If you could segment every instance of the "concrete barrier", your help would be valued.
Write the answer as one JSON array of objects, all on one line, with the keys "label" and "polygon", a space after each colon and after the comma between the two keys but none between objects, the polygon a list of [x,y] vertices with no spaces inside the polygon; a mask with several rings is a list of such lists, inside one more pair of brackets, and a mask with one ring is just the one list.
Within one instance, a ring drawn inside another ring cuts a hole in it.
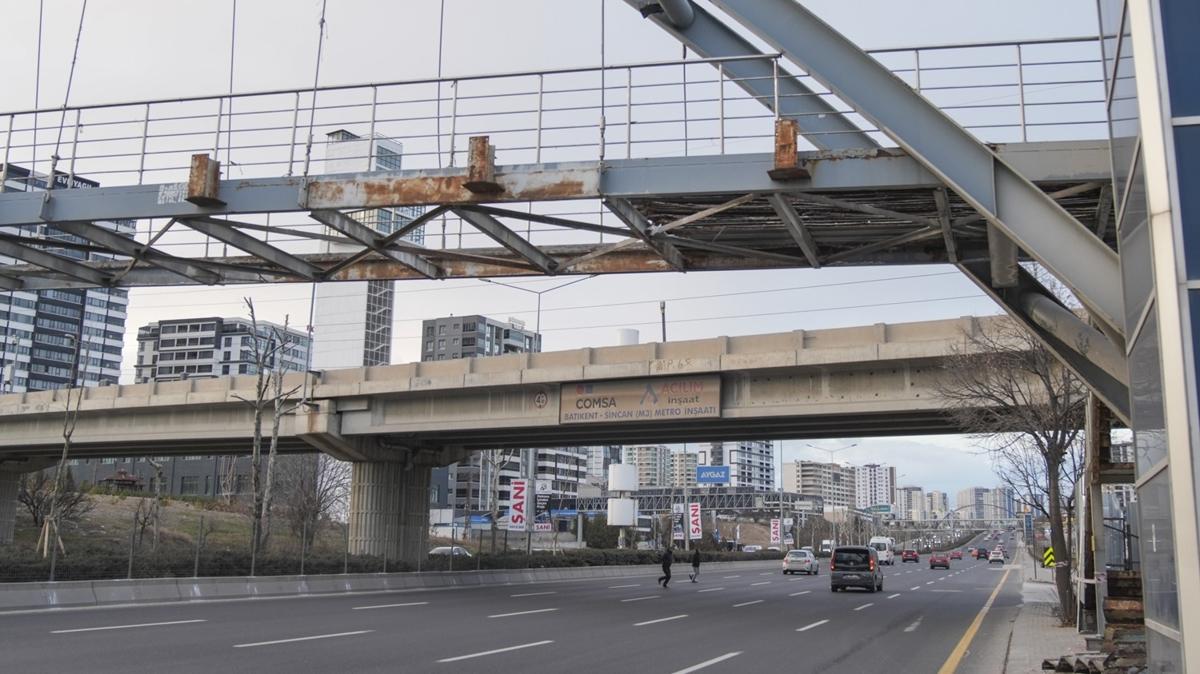
[{"label": "concrete barrier", "polygon": [[[129,580],[77,581],[0,584],[0,612],[7,611],[231,599],[241,599],[414,590],[448,587],[475,587],[645,576],[657,576],[660,572],[658,565],[629,565],[625,566],[485,570],[476,571],[298,576],[139,579]],[[709,562],[704,567],[713,572],[746,568],[770,568],[779,562],[772,561]]]}]

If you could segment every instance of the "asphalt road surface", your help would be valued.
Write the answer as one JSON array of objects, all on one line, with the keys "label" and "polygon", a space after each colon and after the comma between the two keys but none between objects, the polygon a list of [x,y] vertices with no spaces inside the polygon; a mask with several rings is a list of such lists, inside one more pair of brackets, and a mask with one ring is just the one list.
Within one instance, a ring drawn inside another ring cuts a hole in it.
[{"label": "asphalt road surface", "polygon": [[804,672],[937,672],[949,661],[961,671],[997,671],[995,662],[982,662],[991,635],[1003,632],[1004,609],[1020,604],[1020,571],[976,560],[953,561],[951,571],[929,569],[925,554],[920,562],[885,567],[884,592],[830,591],[827,560],[819,576],[783,576],[778,561],[734,572],[703,572],[699,583],[688,583],[688,568],[677,563],[671,587],[662,590],[652,577],[642,577],[399,592],[0,614],[0,671],[7,672],[471,672],[714,672],[775,671]]}]

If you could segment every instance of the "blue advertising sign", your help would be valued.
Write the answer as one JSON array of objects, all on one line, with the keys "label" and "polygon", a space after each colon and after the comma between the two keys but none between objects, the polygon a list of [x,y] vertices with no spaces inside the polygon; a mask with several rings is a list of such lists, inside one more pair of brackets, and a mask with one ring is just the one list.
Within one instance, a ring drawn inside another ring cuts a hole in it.
[{"label": "blue advertising sign", "polygon": [[697,466],[697,482],[703,484],[709,484],[728,483],[730,480],[730,466]]}]

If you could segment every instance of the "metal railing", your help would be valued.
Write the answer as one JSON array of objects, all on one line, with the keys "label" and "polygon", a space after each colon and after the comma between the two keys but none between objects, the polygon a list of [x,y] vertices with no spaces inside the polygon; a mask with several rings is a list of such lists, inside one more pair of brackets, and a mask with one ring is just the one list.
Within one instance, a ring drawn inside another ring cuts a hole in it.
[{"label": "metal railing", "polygon": [[[222,161],[226,178],[271,177],[397,167],[400,161],[382,153],[400,150],[405,168],[443,168],[463,165],[468,135],[490,135],[501,164],[769,151],[772,147],[774,111],[783,98],[779,78],[798,76],[828,102],[885,145],[890,143],[870,123],[775,55],[669,61],[353,85],[89,105],[0,113],[0,175],[12,189],[46,187],[45,175],[60,171],[59,188],[81,177],[108,185],[174,182],[185,178],[192,153],[209,153]],[[984,142],[1105,137],[1103,75],[1098,41],[1090,38],[885,49],[871,54]],[[771,77],[735,78],[726,71],[731,64],[748,60],[771,64]],[[332,151],[334,131],[398,143],[361,143],[350,151]],[[742,88],[769,80],[770,95],[756,97]]]}]

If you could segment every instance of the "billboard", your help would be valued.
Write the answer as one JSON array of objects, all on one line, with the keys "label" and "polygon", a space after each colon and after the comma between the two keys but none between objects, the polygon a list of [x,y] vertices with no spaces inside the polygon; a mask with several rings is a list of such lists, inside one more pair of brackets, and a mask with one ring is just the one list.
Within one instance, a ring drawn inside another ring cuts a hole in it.
[{"label": "billboard", "polygon": [[672,540],[684,541],[684,504],[672,504]]},{"label": "billboard", "polygon": [[703,534],[702,530],[701,511],[700,503],[694,502],[688,504],[688,521],[689,525],[688,532],[688,536],[689,540],[697,540],[701,538]]},{"label": "billboard", "polygon": [[535,506],[533,516],[533,531],[538,532],[549,532],[553,530],[549,509],[550,494],[547,492],[540,491],[535,494],[534,500]]},{"label": "billboard", "polygon": [[528,481],[523,479],[513,479],[510,484],[511,491],[508,528],[509,531],[527,531],[528,519]]},{"label": "billboard", "polygon": [[697,466],[696,481],[700,484],[724,484],[730,481],[730,466]]},{"label": "billboard", "polygon": [[777,545],[781,543],[781,523],[780,519],[776,518],[770,520],[770,543]]},{"label": "billboard", "polygon": [[705,375],[684,377],[657,377],[652,379],[594,382],[565,383],[560,386],[560,423],[600,423],[720,417],[720,375]]}]

